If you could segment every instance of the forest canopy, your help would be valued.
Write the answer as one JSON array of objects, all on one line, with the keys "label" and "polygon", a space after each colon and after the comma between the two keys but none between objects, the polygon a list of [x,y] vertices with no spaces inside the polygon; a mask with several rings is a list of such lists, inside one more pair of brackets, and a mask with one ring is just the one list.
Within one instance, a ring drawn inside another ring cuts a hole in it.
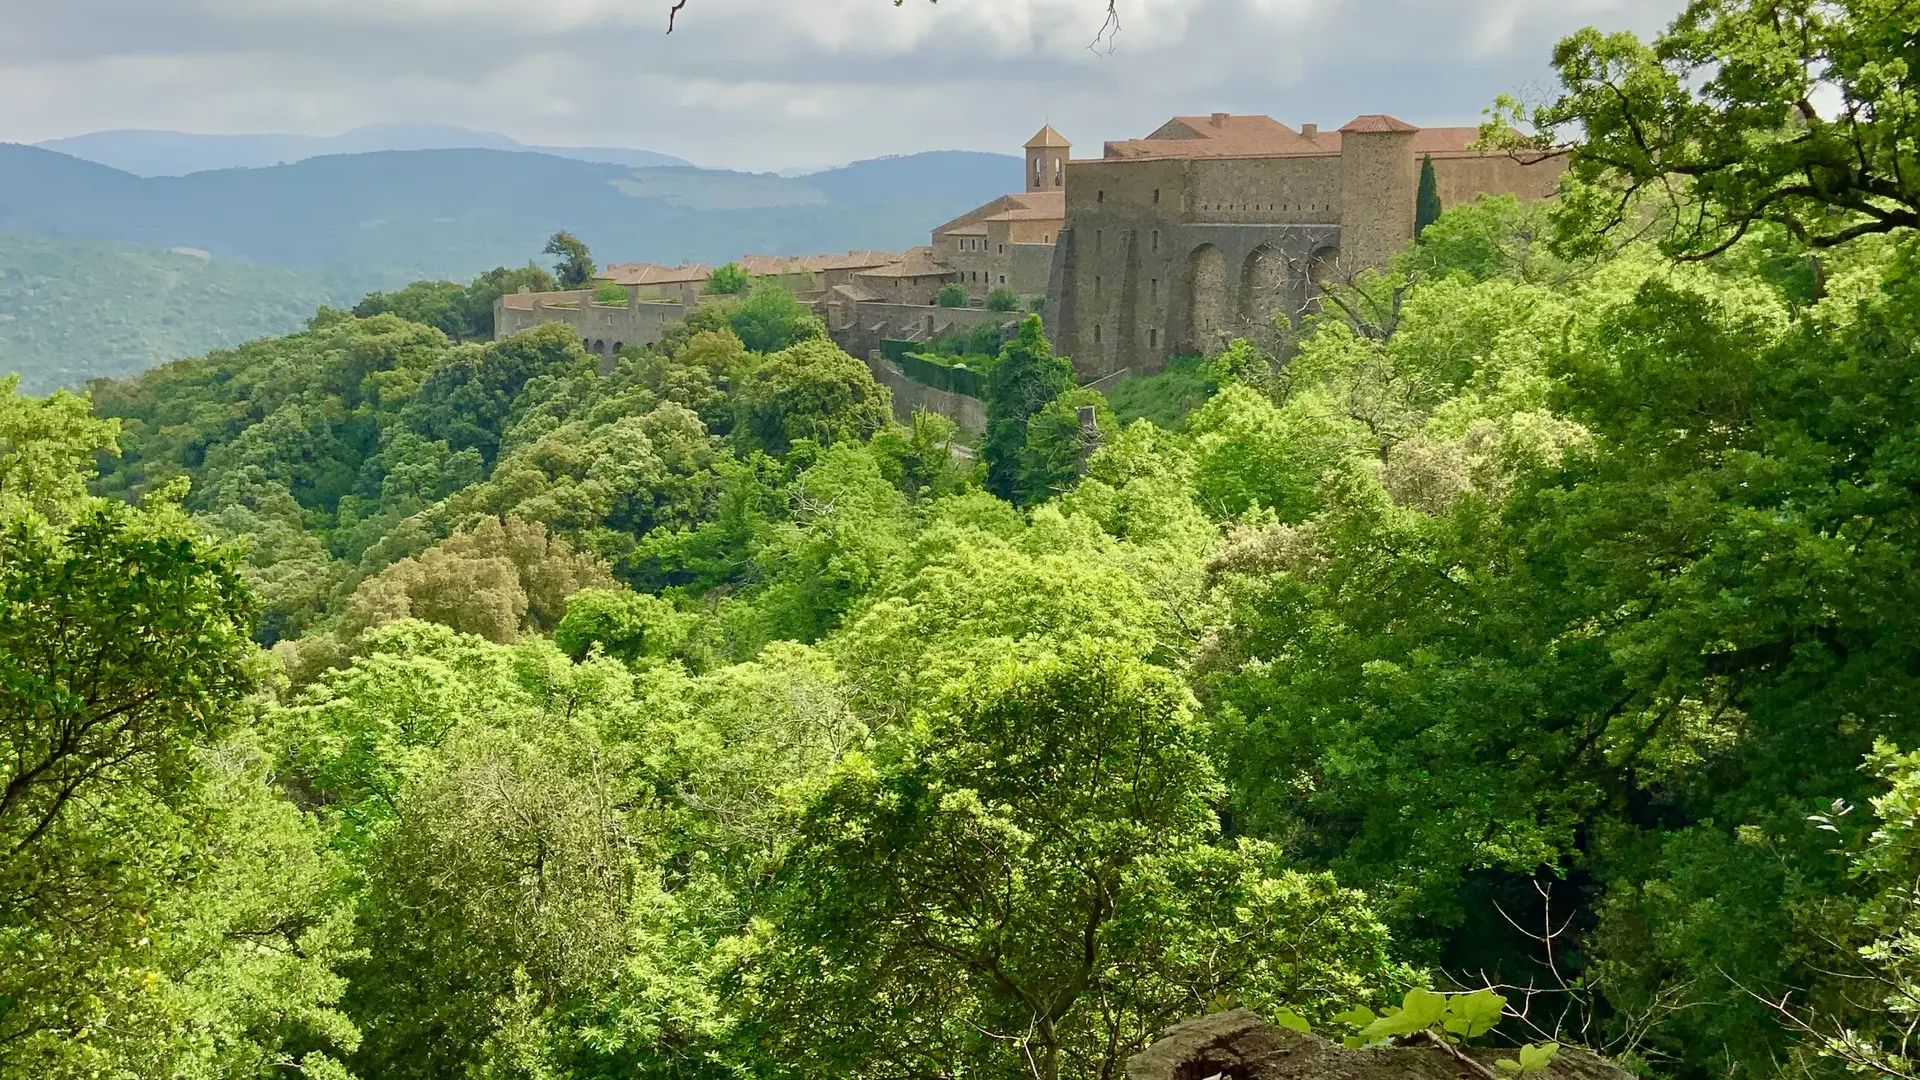
[{"label": "forest canopy", "polygon": [[[1361,1044],[1502,1045],[1520,1071],[1581,1045],[1648,1077],[1913,1075],[1920,710],[1920,235],[1847,204],[1819,227],[1760,213],[1721,251],[1674,239],[1744,212],[1745,189],[1685,181],[1643,199],[1606,129],[1572,145],[1569,197],[1536,207],[1489,197],[1442,212],[1394,263],[1326,288],[1321,305],[1175,371],[1189,401],[1124,425],[1029,317],[995,359],[979,446],[940,415],[896,419],[889,393],[787,295],[717,293],[661,343],[601,364],[562,326],[493,339],[455,327],[454,286],[423,282],[353,312],[322,309],[302,331],[41,399],[0,391],[0,1074],[54,1077],[1110,1077],[1172,1021],[1235,1006]],[[1752,5],[1698,2],[1645,60],[1752,31]],[[1827,40],[1899,44],[1888,10],[1819,7]],[[1713,84],[1689,91],[1771,138],[1797,139],[1793,109],[1758,112]],[[1673,85],[1639,68],[1620,88],[1669,100]],[[1905,90],[1889,65],[1861,100]],[[1624,217],[1578,187],[1628,199]],[[1576,99],[1591,73],[1562,65]]]}]

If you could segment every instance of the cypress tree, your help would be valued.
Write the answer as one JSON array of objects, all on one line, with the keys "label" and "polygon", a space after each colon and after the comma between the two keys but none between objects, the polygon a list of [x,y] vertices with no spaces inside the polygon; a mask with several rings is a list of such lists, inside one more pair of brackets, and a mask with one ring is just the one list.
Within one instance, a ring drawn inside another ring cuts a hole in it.
[{"label": "cypress tree", "polygon": [[1017,336],[1003,347],[998,364],[988,373],[986,388],[987,433],[983,450],[987,465],[986,488],[1011,501],[1020,495],[1021,456],[1026,444],[1028,419],[1075,385],[1071,361],[1052,352],[1038,315],[1030,315],[1022,322]]},{"label": "cypress tree", "polygon": [[1415,240],[1441,215],[1442,208],[1437,189],[1437,182],[1430,153],[1423,158],[1416,199]]}]

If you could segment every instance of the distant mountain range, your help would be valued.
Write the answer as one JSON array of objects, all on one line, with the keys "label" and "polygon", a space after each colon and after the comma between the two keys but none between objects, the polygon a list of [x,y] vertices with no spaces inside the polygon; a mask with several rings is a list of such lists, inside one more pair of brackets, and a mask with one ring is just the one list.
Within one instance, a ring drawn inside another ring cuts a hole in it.
[{"label": "distant mountain range", "polygon": [[529,146],[503,134],[437,124],[382,124],[360,127],[332,137],[283,134],[213,135],[144,130],[113,130],[45,141],[35,145],[143,177],[174,176],[231,168],[258,168],[299,162],[313,157],[386,151],[484,149],[539,152],[570,159],[634,167],[688,165],[684,159],[651,151],[621,148]]},{"label": "distant mountain range", "polygon": [[316,157],[289,165],[145,178],[41,148],[0,143],[0,229],[204,250],[215,256],[323,272],[346,285],[378,288],[422,277],[467,278],[494,265],[526,263],[556,229],[571,229],[605,261],[722,261],[744,253],[799,254],[859,247],[896,249],[925,242],[931,227],[1021,184],[1020,160],[1002,155],[948,151],[878,160],[793,178],[676,166],[638,168],[573,160],[542,153],[474,149],[394,151]]},{"label": "distant mountain range", "polygon": [[[0,314],[12,315],[0,346],[31,353],[42,386],[137,368],[178,351],[227,345],[290,323],[291,312],[232,284],[249,263],[294,272],[268,290],[304,311],[320,295],[341,302],[424,277],[464,281],[489,268],[537,261],[548,235],[565,228],[587,242],[600,262],[722,262],[744,254],[801,254],[862,249],[898,250],[927,242],[931,228],[1022,185],[1022,161],[1009,155],[946,151],[877,159],[793,178],[677,165],[633,166],[580,160],[532,150],[424,149],[324,155],[282,165],[143,177],[54,150],[0,143],[0,268]],[[136,318],[115,348],[47,322],[50,312],[80,310],[92,303],[166,319],[166,333],[139,335]],[[160,254],[170,248],[202,253],[214,263],[212,276]],[[109,287],[117,260],[126,267],[125,288]],[[139,247],[145,253],[99,247],[101,241]],[[24,367],[0,354],[0,374]],[[153,280],[191,283],[155,289]]]}]

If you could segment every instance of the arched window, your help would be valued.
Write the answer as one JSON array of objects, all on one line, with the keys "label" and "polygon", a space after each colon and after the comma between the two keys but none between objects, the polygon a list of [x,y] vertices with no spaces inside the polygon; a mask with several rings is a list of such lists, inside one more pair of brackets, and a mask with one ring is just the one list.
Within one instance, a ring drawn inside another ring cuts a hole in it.
[{"label": "arched window", "polygon": [[1054,171],[1054,186],[1060,186],[1062,179],[1062,167],[1063,163],[1061,159],[1056,159]]},{"label": "arched window", "polygon": [[1041,156],[1037,155],[1033,159],[1033,166],[1034,178],[1037,183],[1043,181],[1043,162]]}]

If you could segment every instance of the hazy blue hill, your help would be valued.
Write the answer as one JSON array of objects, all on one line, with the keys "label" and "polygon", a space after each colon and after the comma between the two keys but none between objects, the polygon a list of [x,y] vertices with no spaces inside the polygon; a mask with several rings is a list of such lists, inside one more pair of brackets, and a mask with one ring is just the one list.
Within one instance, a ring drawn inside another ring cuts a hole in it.
[{"label": "hazy blue hill", "polygon": [[[0,143],[0,231],[0,261],[24,277],[10,278],[0,302],[12,317],[0,342],[37,387],[98,374],[125,373],[159,360],[297,326],[325,294],[343,302],[424,277],[465,281],[490,268],[527,264],[556,230],[568,229],[589,243],[599,261],[722,262],[746,254],[802,254],[864,248],[896,250],[927,242],[930,228],[1019,185],[1019,164],[1000,155],[943,153],[870,161],[799,178],[672,166],[635,168],[521,151],[473,149],[391,151],[315,157],[289,165],[144,178],[41,148]],[[208,251],[215,261],[194,265],[94,244],[85,257],[27,244],[27,235]],[[109,322],[90,337],[75,304],[106,296]],[[117,291],[119,281],[154,283]],[[251,291],[250,276],[271,285]],[[272,276],[267,266],[298,272]]]},{"label": "hazy blue hill", "polygon": [[[898,248],[924,243],[930,227],[1009,189],[1000,178],[948,168],[925,168],[926,188],[913,183],[914,158],[885,160],[795,179],[714,170],[625,168],[533,153],[479,150],[401,151],[318,157],[290,165],[141,179],[39,148],[0,145],[0,228],[203,249],[219,256],[320,271],[346,286],[374,288],[420,277],[464,279],[492,266],[524,264],[555,229],[568,228],[587,241],[603,261],[723,261],[744,253],[795,254],[861,247]],[[899,176],[898,185],[875,180],[875,170]]]},{"label": "hazy blue hill", "polygon": [[358,128],[331,137],[283,134],[209,135],[167,131],[135,130],[104,131],[41,142],[38,146],[145,177],[172,176],[230,168],[257,168],[288,164],[319,156],[399,150],[464,149],[531,150],[569,158],[637,167],[689,164],[680,158],[647,150],[597,147],[541,147],[525,145],[503,134],[440,124],[379,124]]},{"label": "hazy blue hill", "polygon": [[1000,195],[1023,190],[1023,159],[1012,155],[967,151],[934,151],[915,154],[863,160],[842,167],[804,175],[832,203],[858,203],[885,199],[903,192],[914,192],[923,197],[951,198],[967,202],[969,209]]},{"label": "hazy blue hill", "polygon": [[317,275],[100,241],[44,237],[0,231],[0,376],[20,372],[24,391],[38,394],[98,376],[126,376],[166,361],[298,329],[319,305],[331,299],[326,285]]}]

